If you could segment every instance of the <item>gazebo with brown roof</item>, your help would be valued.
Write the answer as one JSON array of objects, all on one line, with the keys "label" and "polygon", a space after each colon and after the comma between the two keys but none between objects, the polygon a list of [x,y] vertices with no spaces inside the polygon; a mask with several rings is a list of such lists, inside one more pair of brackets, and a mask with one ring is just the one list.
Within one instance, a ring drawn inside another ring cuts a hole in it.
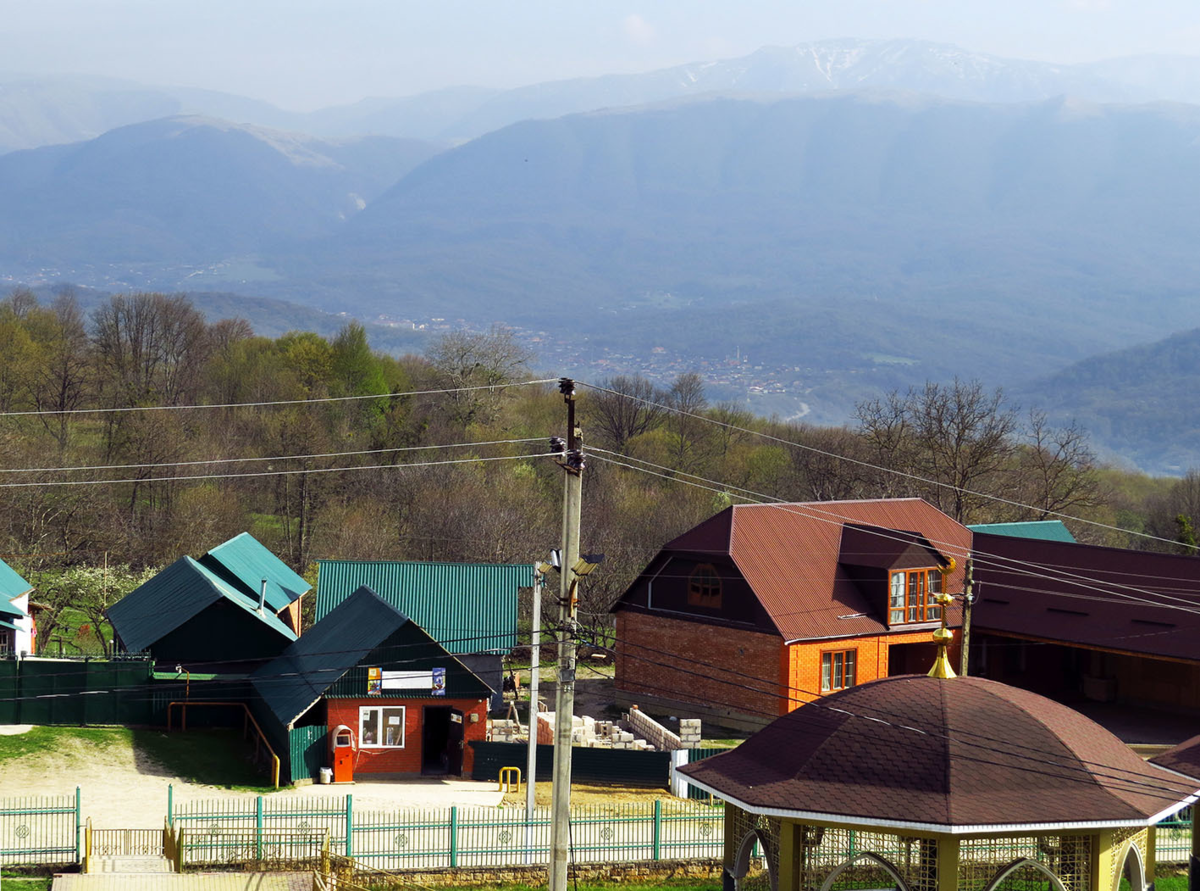
[{"label": "gazebo with brown roof", "polygon": [[1137,891],[1153,880],[1154,825],[1197,800],[1198,781],[1142,760],[1112,734],[1072,709],[1024,690],[983,679],[907,675],[878,680],[840,692],[781,717],[735,749],[680,769],[690,782],[726,801],[725,863],[727,889],[745,875],[755,840],[762,845],[773,888],[801,891],[894,887],[903,891],[989,891],[1000,888],[1116,891],[1124,874]]}]

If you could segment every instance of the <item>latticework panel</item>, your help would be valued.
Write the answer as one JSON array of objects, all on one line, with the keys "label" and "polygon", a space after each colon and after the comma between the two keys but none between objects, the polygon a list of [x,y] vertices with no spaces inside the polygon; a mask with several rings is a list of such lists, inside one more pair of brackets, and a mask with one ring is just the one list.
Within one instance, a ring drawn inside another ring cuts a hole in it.
[{"label": "latticework panel", "polygon": [[894,887],[896,876],[903,880],[911,891],[937,891],[937,849],[935,841],[893,834],[846,829],[805,826],[801,828],[802,850],[800,857],[800,891],[820,891],[832,876],[829,891],[850,891],[854,889]]},{"label": "latticework panel", "polygon": [[[1038,863],[1059,879],[1066,891],[1089,891],[1093,851],[1090,836],[1041,835],[969,839],[961,841],[959,851],[959,891],[984,891],[1005,869],[1022,860]],[[1054,887],[1048,876],[1036,867],[1025,866],[1011,872],[995,886],[996,891],[1028,891]]]},{"label": "latticework panel", "polygon": [[1122,856],[1126,850],[1126,842],[1131,842],[1132,846],[1137,848],[1141,856],[1141,862],[1145,864],[1148,848],[1149,832],[1147,828],[1125,827],[1114,830],[1112,840],[1112,855],[1108,888],[1116,888],[1118,880],[1122,873],[1128,856]]},{"label": "latticework panel", "polygon": [[[752,832],[758,840],[758,850],[761,857],[761,865],[752,857],[745,875],[736,875],[739,888],[745,891],[771,891],[775,886],[778,877],[780,824],[779,820],[749,813],[739,808],[727,805],[732,815],[731,836],[736,850]],[[736,867],[736,863],[726,865]]]}]

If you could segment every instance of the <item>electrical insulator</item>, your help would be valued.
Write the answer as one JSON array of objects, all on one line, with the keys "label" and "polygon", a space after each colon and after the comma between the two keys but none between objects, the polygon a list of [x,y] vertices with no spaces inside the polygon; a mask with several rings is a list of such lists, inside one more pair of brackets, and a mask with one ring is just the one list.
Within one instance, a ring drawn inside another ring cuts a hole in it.
[{"label": "electrical insulator", "polygon": [[566,451],[567,444],[565,439],[561,437],[555,436],[549,439],[550,451],[553,453],[560,454]]},{"label": "electrical insulator", "polygon": [[582,451],[577,450],[571,450],[566,453],[566,466],[574,470],[581,471],[585,469],[586,463]]}]

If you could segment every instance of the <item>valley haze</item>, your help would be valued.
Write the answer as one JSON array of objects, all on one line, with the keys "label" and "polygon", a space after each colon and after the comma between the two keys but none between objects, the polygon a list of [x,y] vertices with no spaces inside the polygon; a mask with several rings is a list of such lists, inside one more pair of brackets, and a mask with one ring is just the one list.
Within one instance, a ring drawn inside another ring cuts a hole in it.
[{"label": "valley haze", "polygon": [[1185,410],[1168,422],[1160,394],[1174,393],[1185,408],[1200,372],[1191,344],[1199,327],[1200,59],[1150,54],[1068,64],[1013,59],[928,40],[843,38],[755,50],[739,57],[503,88],[447,86],[403,98],[366,100],[300,112],[229,93],[60,74],[0,76],[0,277],[12,285],[71,283],[91,294],[146,289],[189,292],[210,315],[248,315],[263,332],[335,325],[349,315],[368,323],[376,347],[412,350],[434,331],[508,324],[537,351],[543,368],[594,379],[638,372],[662,380],[696,369],[718,396],[816,423],[843,423],[861,398],[955,376],[1004,386],[1025,406],[1045,407],[1055,421],[1084,420],[1102,454],[1157,472],[1179,473],[1200,461],[1200,449]]}]

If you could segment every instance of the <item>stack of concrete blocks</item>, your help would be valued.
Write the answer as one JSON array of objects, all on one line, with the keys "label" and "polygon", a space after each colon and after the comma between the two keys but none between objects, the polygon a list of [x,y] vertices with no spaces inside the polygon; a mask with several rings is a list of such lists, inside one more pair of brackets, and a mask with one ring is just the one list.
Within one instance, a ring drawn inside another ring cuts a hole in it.
[{"label": "stack of concrete blocks", "polygon": [[701,740],[701,721],[697,719],[680,719],[680,732],[676,734],[645,714],[636,705],[631,707],[630,712],[624,715],[624,720],[633,732],[643,737],[658,750],[667,751],[699,747]]},{"label": "stack of concrete blocks", "polygon": [[493,742],[527,742],[527,736],[519,722],[511,720],[491,719],[488,724],[489,733],[488,738]]}]

